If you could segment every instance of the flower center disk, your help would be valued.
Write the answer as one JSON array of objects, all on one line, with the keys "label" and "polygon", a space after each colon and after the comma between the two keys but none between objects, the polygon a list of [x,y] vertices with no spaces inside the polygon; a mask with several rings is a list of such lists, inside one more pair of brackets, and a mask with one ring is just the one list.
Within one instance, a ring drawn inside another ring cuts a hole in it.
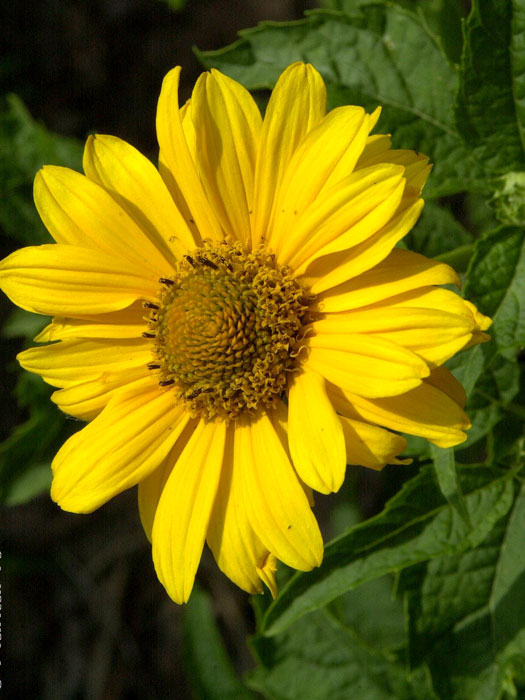
[{"label": "flower center disk", "polygon": [[304,288],[290,276],[287,268],[274,266],[274,257],[261,248],[247,253],[240,244],[223,243],[215,245],[207,244],[182,259],[170,279],[164,279],[156,310],[151,314],[149,326],[155,340],[153,368],[159,368],[162,385],[174,384],[179,390],[181,399],[187,402],[193,415],[230,420],[245,412],[252,413],[261,406],[270,408],[286,389],[287,373],[294,369],[301,330],[310,320],[308,310],[312,299]]}]

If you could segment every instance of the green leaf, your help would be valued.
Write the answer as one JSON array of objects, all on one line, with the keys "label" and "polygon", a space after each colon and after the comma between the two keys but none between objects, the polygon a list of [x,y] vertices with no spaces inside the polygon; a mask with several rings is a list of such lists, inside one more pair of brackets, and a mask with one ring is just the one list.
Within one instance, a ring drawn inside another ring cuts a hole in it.
[{"label": "green leaf", "polygon": [[[477,357],[470,366],[473,374],[468,375],[469,365],[463,366],[456,361],[461,361],[462,354],[446,365],[453,367],[453,373],[461,382],[463,376],[467,376],[467,386],[472,389],[468,394],[467,404],[465,409],[472,423],[466,442],[455,449],[462,450],[474,444],[489,433],[499,421],[505,418],[507,411],[511,410],[510,404],[519,390],[519,366],[494,352],[488,343],[475,352]],[[466,368],[467,374],[463,372]]]},{"label": "green leaf", "polygon": [[460,247],[472,244],[473,236],[459,223],[450,210],[430,200],[425,205],[421,216],[415,227],[404,239],[408,249],[432,257],[440,256],[447,251],[452,251]]},{"label": "green leaf", "polygon": [[203,590],[195,587],[188,603],[184,608],[183,618],[184,622],[184,648],[187,667],[196,697],[200,700],[249,700],[253,697],[238,678],[232,666],[215,621],[214,614],[209,597]]},{"label": "green leaf", "polygon": [[51,133],[43,126],[34,121],[21,100],[15,94],[6,97],[6,106],[0,113],[0,225],[7,235],[25,243],[32,244],[47,242],[51,240],[40,219],[33,204],[32,185],[35,174],[42,165],[50,163],[81,169],[82,147],[76,140],[67,138]]},{"label": "green leaf", "polygon": [[510,47],[510,57],[512,80],[512,88],[518,126],[519,131],[522,144],[525,144],[525,4],[523,0],[512,0],[511,42]]},{"label": "green leaf", "polygon": [[475,303],[481,311],[493,319],[493,325],[489,331],[494,336],[495,346],[501,355],[510,360],[515,358],[519,350],[525,343],[525,231],[511,227],[503,227],[485,236],[476,243],[475,250],[467,275],[464,291],[467,298]]},{"label": "green leaf", "polygon": [[441,491],[443,495],[451,506],[465,521],[467,525],[471,527],[469,516],[458,481],[454,452],[453,448],[440,448],[432,444],[430,450],[438,483]]},{"label": "green leaf", "polygon": [[298,60],[311,62],[321,73],[327,84],[330,106],[355,103],[371,110],[380,105],[384,106],[378,131],[392,133],[394,146],[415,149],[428,155],[434,164],[434,169],[425,191],[427,198],[469,190],[486,191],[483,168],[471,158],[456,130],[454,116],[456,73],[436,40],[412,13],[395,6],[365,6],[358,16],[335,11],[313,11],[303,20],[287,23],[262,23],[256,28],[242,31],[238,42],[218,51],[198,52],[198,56],[206,67],[215,67],[252,89],[273,87],[280,73],[291,63]]},{"label": "green leaf", "polygon": [[[404,665],[387,655],[366,647],[353,632],[327,611],[315,613],[298,621],[294,626],[278,637],[272,639],[257,637],[251,643],[261,663],[247,678],[249,686],[271,700],[347,700],[354,697],[369,700],[430,700],[434,697],[424,672],[417,672],[409,681]],[[373,598],[367,597],[364,612],[373,608]]]},{"label": "green leaf", "polygon": [[[523,102],[524,97],[525,63],[520,49],[523,43],[523,2],[504,0],[473,0],[471,12],[464,26],[464,47],[461,61],[457,108],[457,125],[467,144],[472,148],[476,158],[486,169],[496,173],[525,169],[523,142],[525,108]],[[513,40],[511,61],[511,40]]]},{"label": "green leaf", "polygon": [[[397,4],[414,13],[427,28],[429,32],[435,35],[440,41],[451,62],[459,63],[462,45],[462,38],[461,21],[465,14],[463,6],[458,0],[427,0],[423,3],[418,0],[392,0]],[[378,0],[324,0],[321,4],[325,8],[335,10],[341,10],[351,14],[358,12],[362,6],[378,4]],[[383,0],[382,4],[389,4],[387,0]]]},{"label": "green leaf", "polygon": [[268,609],[264,618],[263,631],[268,635],[277,634],[302,615],[325,605],[339,596],[365,582],[433,557],[475,546],[485,538],[495,522],[506,513],[512,502],[511,475],[508,471],[502,475],[499,471],[484,467],[460,467],[459,480],[472,529],[444,499],[436,483],[432,467],[422,468],[419,474],[403,486],[401,490],[387,505],[381,514],[353,528],[326,546],[323,566],[311,572],[295,574]]},{"label": "green leaf", "polygon": [[463,42],[461,23],[465,13],[465,4],[454,0],[431,0],[422,4],[419,0],[409,0],[410,7],[422,16],[430,28],[439,38],[445,50],[450,61],[457,64],[460,59]]},{"label": "green leaf", "polygon": [[508,520],[498,559],[492,586],[489,607],[493,617],[493,640],[496,648],[503,648],[525,625],[525,609],[523,598],[525,591],[525,549],[523,539],[525,531],[525,485],[523,485]]},{"label": "green leaf", "polygon": [[461,383],[465,390],[467,397],[471,395],[472,391],[482,372],[485,363],[483,350],[479,344],[469,349],[456,355],[447,362],[447,368],[451,370],[456,378]]},{"label": "green leaf", "polygon": [[523,545],[523,533],[525,529],[525,486],[523,486],[509,514],[502,518],[490,534],[477,548],[452,556],[438,558],[403,577],[401,584],[407,590],[410,642],[410,655],[412,664],[428,663],[432,672],[435,687],[441,697],[453,697],[459,700],[497,700],[510,679],[519,657],[523,668],[525,648],[525,606],[523,602],[525,587],[525,549]]},{"label": "green leaf", "polygon": [[497,460],[501,463],[507,462],[516,463],[523,458],[525,439],[524,433],[525,411],[525,406],[522,401],[525,396],[525,367],[521,367],[521,382],[518,383],[518,399],[515,403],[511,405],[512,410],[517,407],[522,409],[522,415],[518,415],[513,411],[509,412],[507,408],[504,419],[497,424],[491,432],[488,439],[486,449],[489,460]]},{"label": "green leaf", "polygon": [[494,181],[494,193],[490,203],[493,207],[497,217],[502,223],[521,227],[525,226],[525,172],[509,172]]},{"label": "green leaf", "polygon": [[373,648],[385,652],[392,652],[399,649],[403,644],[405,632],[405,619],[401,600],[394,598],[392,588],[393,576],[387,576],[372,580],[345,594],[331,603],[329,607],[332,612],[337,615],[347,628],[352,630],[356,638],[369,648]]}]

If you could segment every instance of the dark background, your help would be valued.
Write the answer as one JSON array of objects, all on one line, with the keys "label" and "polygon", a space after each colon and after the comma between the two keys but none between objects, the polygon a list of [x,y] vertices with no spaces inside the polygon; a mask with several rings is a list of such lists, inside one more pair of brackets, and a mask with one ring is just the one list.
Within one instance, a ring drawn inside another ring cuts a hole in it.
[{"label": "dark background", "polygon": [[[90,516],[76,516],[59,511],[46,494],[27,505],[5,508],[2,513],[2,648],[0,673],[5,697],[85,700],[193,698],[196,686],[185,661],[180,608],[170,601],[152,570],[151,551],[138,519],[135,490],[130,490]],[[235,40],[237,30],[255,25],[259,20],[294,20],[315,3],[298,0],[190,0],[184,10],[175,13],[159,0],[43,0],[39,2],[2,2],[0,12],[3,48],[0,59],[0,94],[14,92],[23,99],[33,116],[52,131],[84,140],[88,132],[117,134],[154,158],[156,147],[154,124],[156,104],[163,76],[176,64],[182,65],[181,101],[186,100],[201,69],[191,47],[217,49]],[[211,592],[216,615],[230,654],[239,673],[254,665],[244,639],[254,628],[249,598],[219,572],[209,552],[205,552],[198,576],[201,585]],[[380,476],[363,470],[358,484],[365,514],[374,512],[384,497]],[[12,411],[8,398],[12,382],[6,381],[2,435],[7,435],[25,416]],[[2,363],[12,362],[17,345],[13,340],[5,346]],[[17,245],[9,240],[4,253]],[[317,509],[322,514],[325,507],[322,500]]]}]

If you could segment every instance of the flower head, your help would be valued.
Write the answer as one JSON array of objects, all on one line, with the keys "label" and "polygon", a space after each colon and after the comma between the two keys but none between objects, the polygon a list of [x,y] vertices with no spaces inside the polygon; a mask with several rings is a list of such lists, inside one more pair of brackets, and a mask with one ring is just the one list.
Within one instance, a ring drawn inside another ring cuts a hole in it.
[{"label": "flower head", "polygon": [[321,564],[323,543],[312,509],[312,489],[326,494],[340,489],[348,463],[377,469],[398,459],[407,442],[396,431],[425,437],[441,447],[461,443],[469,426],[462,388],[442,364],[457,351],[487,338],[483,331],[491,324],[473,305],[439,285],[459,283],[455,272],[446,265],[395,247],[417,220],[423,205],[420,194],[430,169],[425,155],[392,148],[388,135],[369,135],[380,115],[349,105],[326,113],[325,85],[313,66],[296,63],[283,72],[270,98],[264,121],[248,91],[217,71],[201,75],[187,104],[178,108],[178,68],[166,75],[158,105],[159,170],[131,146],[111,136],[89,137],[84,155],[85,176],[64,168],[46,166],[35,177],[35,203],[55,243],[18,250],[0,264],[0,285],[24,309],[56,317],[35,340],[49,343],[20,353],[20,364],[58,388],[52,399],[66,413],[91,422],[65,443],[54,459],[52,496],[63,509],[89,513],[123,490],[138,484],[140,517],[152,545],[157,575],[177,602],[188,600],[205,540],[222,570],[247,592],[262,591],[262,581],[275,593],[276,558],[303,571]]}]

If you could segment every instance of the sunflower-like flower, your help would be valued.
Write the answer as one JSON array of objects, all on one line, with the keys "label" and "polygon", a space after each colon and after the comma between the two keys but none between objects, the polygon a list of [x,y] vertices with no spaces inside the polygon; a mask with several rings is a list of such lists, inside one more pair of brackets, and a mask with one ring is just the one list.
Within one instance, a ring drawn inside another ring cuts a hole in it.
[{"label": "sunflower-like flower", "polygon": [[89,137],[84,154],[84,175],[62,167],[45,166],[35,178],[35,202],[41,217],[56,243],[18,250],[1,263],[0,280],[3,290],[23,309],[56,317],[35,340],[49,343],[20,353],[20,364],[60,389],[51,398],[65,413],[90,422],[64,444],[53,461],[52,497],[65,511],[90,512],[137,483],[140,517],[151,543],[157,575],[176,602],[187,601],[206,540],[221,570],[247,592],[261,592],[263,581],[275,595],[276,559],[303,571],[321,564],[324,543],[312,510],[312,489],[325,494],[340,489],[347,464],[379,469],[387,463],[399,464],[407,441],[397,431],[422,436],[441,447],[462,443],[470,421],[462,410],[465,392],[442,363],[463,348],[484,341],[490,321],[455,293],[436,285],[459,284],[452,268],[395,246],[416,222],[423,206],[420,194],[430,170],[426,156],[407,150],[392,150],[389,135],[370,135],[380,113],[345,105],[327,113],[325,84],[312,66],[296,63],[284,71],[271,95],[264,119],[247,90],[215,69],[199,77],[190,101],[178,108],[178,67],[165,77],[158,105],[159,170],[129,144],[110,136]]}]

